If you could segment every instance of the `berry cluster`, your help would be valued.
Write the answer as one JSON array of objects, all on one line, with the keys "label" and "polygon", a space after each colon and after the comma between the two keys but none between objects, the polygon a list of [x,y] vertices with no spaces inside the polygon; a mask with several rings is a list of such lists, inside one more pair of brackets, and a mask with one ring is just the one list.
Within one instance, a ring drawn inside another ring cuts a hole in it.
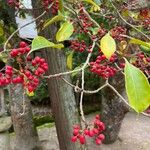
[{"label": "berry cluster", "polygon": [[148,57],[145,55],[143,55],[145,54],[141,52],[137,54],[134,61],[132,63],[133,65],[142,70],[145,74],[150,75],[150,57]]},{"label": "berry cluster", "polygon": [[105,130],[105,126],[103,122],[100,121],[100,116],[98,115],[97,114],[94,120],[94,123],[92,124],[94,124],[92,128],[81,129],[80,126],[76,125],[75,127],[74,125],[73,131],[73,135],[71,139],[72,142],[77,142],[78,139],[80,143],[81,144],[85,144],[86,142],[86,137],[90,137],[95,139],[95,143],[98,145],[102,144],[102,142],[105,138],[104,134],[102,134],[102,130],[103,131]]},{"label": "berry cluster", "polygon": [[117,71],[117,69],[112,65],[111,67],[111,64],[117,60],[117,55],[115,54],[114,53],[108,61],[108,58],[107,60],[105,56],[100,54],[99,57],[98,55],[95,62],[90,62],[91,72],[95,73],[99,76],[100,76],[105,79],[106,79],[115,75]]},{"label": "berry cluster", "polygon": [[92,23],[84,12],[84,9],[81,7],[79,15],[79,19],[81,20],[82,24],[82,30],[81,28],[80,33],[86,33],[90,31],[89,28],[93,26],[93,23]]},{"label": "berry cluster", "polygon": [[20,56],[26,54],[30,51],[30,48],[27,43],[26,43],[22,41],[21,43],[20,41],[19,48],[13,49],[12,50],[10,53],[11,57],[14,58],[18,56]]},{"label": "berry cluster", "polygon": [[53,3],[52,7],[51,8],[51,13],[54,15],[56,15],[58,12],[59,7],[58,9],[59,5],[59,1],[57,0],[42,0],[42,4],[47,12],[49,10],[49,6]]},{"label": "berry cluster", "polygon": [[126,29],[126,28],[119,26],[117,26],[111,30],[111,36],[115,39],[121,41],[125,39],[123,38],[125,37],[121,36],[122,33],[122,35],[126,35],[127,30]]},{"label": "berry cluster", "polygon": [[46,59],[41,58],[38,56],[36,56],[33,60],[29,55],[26,59],[26,55],[30,50],[30,48],[27,43],[23,42],[20,42],[19,47],[20,48],[12,49],[12,51],[10,53],[10,58],[13,59],[13,63],[16,63],[18,67],[17,69],[16,69],[11,66],[6,66],[5,72],[4,73],[0,73],[0,86],[5,86],[11,83],[16,84],[21,83],[25,89],[29,92],[33,92],[37,87],[39,84],[39,79],[48,69],[48,65],[45,60]]},{"label": "berry cluster", "polygon": [[19,8],[20,7],[20,3],[19,0],[7,0],[7,4],[12,7]]},{"label": "berry cluster", "polygon": [[86,48],[87,47],[85,42],[83,39],[81,42],[77,40],[73,40],[72,39],[70,48],[74,50],[79,52],[83,52]]}]

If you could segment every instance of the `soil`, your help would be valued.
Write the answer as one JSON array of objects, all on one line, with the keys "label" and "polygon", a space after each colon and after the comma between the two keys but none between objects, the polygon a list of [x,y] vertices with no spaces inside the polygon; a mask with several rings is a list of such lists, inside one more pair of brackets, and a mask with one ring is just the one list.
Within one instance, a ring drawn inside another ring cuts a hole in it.
[{"label": "soil", "polygon": [[[119,135],[119,136],[118,140],[114,143],[113,144],[105,145],[103,144],[99,146],[95,145],[93,141],[89,140],[88,141],[88,146],[87,150],[150,150],[150,118],[145,116],[136,114],[137,113],[130,112],[128,113],[127,113],[123,121]],[[38,129],[38,132],[40,140],[42,144],[43,150],[59,150],[59,146],[57,138],[55,126],[50,128],[44,128]],[[93,114],[87,116],[88,121],[92,120]],[[12,144],[13,146],[14,137],[12,137]]]}]

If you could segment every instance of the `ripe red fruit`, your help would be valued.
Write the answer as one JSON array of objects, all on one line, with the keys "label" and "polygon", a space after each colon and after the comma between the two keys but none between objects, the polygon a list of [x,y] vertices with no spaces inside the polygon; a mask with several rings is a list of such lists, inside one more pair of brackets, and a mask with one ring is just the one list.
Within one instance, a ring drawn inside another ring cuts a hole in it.
[{"label": "ripe red fruit", "polygon": [[31,76],[31,72],[27,70],[26,72],[25,70],[25,75],[29,78]]},{"label": "ripe red fruit", "polygon": [[36,59],[34,59],[36,63],[40,63],[41,58],[38,56],[36,57],[34,58]]},{"label": "ripe red fruit", "polygon": [[94,130],[89,130],[89,134],[87,134],[91,137],[92,137],[96,134],[92,131]]},{"label": "ripe red fruit", "polygon": [[99,120],[100,119],[100,115],[96,115],[95,118]]},{"label": "ripe red fruit", "polygon": [[95,143],[98,145],[102,144],[102,141],[100,139],[96,138]]},{"label": "ripe red fruit", "polygon": [[37,70],[38,73],[41,74],[45,73],[45,71],[40,67],[38,67]]},{"label": "ripe red fruit", "polygon": [[94,134],[98,134],[99,133],[98,129],[94,128],[92,130]]},{"label": "ripe red fruit", "polygon": [[37,65],[35,64],[37,64],[35,60],[32,60],[32,65],[35,66]]},{"label": "ripe red fruit", "polygon": [[72,142],[76,142],[77,140],[77,136],[73,136],[71,139]]},{"label": "ripe red fruit", "polygon": [[28,90],[30,93],[34,91],[34,88],[32,86],[28,86]]},{"label": "ripe red fruit", "polygon": [[79,135],[79,140],[81,144],[85,144],[86,140],[84,135]]},{"label": "ripe red fruit", "polygon": [[87,129],[85,129],[84,132],[85,135],[89,135],[89,130]]},{"label": "ripe red fruit", "polygon": [[97,138],[101,140],[102,142],[105,138],[105,135],[104,134],[100,134]]},{"label": "ripe red fruit", "polygon": [[74,129],[73,132],[74,137],[75,136],[79,134],[79,129]]},{"label": "ripe red fruit", "polygon": [[26,54],[27,53],[31,50],[30,47],[26,47],[25,50]]},{"label": "ripe red fruit", "polygon": [[25,48],[28,44],[26,42],[22,41],[19,43],[19,47],[21,48]]},{"label": "ripe red fruit", "polygon": [[13,49],[10,53],[11,57],[16,57],[19,53],[18,49]]},{"label": "ripe red fruit", "polygon": [[24,54],[25,53],[25,49],[23,48],[19,48],[18,50],[20,54]]}]

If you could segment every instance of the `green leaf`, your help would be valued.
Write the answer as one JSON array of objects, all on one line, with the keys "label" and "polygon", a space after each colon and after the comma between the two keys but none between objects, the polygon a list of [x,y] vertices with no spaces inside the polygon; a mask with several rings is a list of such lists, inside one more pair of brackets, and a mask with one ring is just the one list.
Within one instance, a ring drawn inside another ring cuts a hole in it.
[{"label": "green leaf", "polygon": [[129,43],[131,43],[141,45],[146,47],[150,49],[150,43],[142,41],[142,40],[137,39],[133,38],[134,39],[131,39]]},{"label": "green leaf", "polygon": [[142,112],[148,108],[150,104],[150,85],[146,77],[142,71],[131,64],[126,60],[125,71],[125,84],[128,97],[129,101],[131,107],[135,109],[136,112]]},{"label": "green leaf", "polygon": [[74,51],[73,51],[68,55],[67,60],[67,66],[71,71],[73,67],[73,57]]},{"label": "green leaf", "polygon": [[60,21],[64,19],[64,16],[60,15],[58,15],[54,16],[54,17],[47,20],[46,21],[43,26],[42,30],[49,26],[55,22],[56,22]]},{"label": "green leaf", "polygon": [[71,22],[66,22],[62,24],[60,28],[56,34],[56,38],[57,42],[61,42],[65,40],[68,40],[73,33],[74,29],[74,28]]},{"label": "green leaf", "polygon": [[37,37],[33,39],[31,47],[31,50],[28,54],[28,55],[34,51],[44,48],[50,47],[60,49],[64,47],[64,45],[62,44],[55,44],[49,41],[43,37],[41,36],[37,36]]},{"label": "green leaf", "polygon": [[100,46],[101,50],[104,54],[106,57],[107,58],[109,59],[116,50],[116,44],[115,40],[111,37],[109,33],[108,32],[105,36],[104,35],[100,41]]}]

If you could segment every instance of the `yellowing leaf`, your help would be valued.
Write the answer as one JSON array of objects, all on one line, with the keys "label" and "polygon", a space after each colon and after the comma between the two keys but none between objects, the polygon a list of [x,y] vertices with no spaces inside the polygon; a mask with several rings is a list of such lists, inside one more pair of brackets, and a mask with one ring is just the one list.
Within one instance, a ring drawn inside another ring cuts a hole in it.
[{"label": "yellowing leaf", "polygon": [[54,16],[53,18],[46,20],[46,23],[45,21],[44,25],[42,29],[44,29],[49,26],[55,22],[57,22],[63,20],[65,18],[61,15],[56,15],[58,16]]},{"label": "yellowing leaf", "polygon": [[106,57],[107,58],[109,59],[116,50],[116,44],[115,40],[111,37],[109,33],[108,32],[105,36],[104,35],[100,41],[100,46],[101,50],[104,54]]},{"label": "yellowing leaf", "polygon": [[60,28],[56,34],[56,38],[57,42],[61,42],[70,38],[71,35],[73,34],[74,28],[71,22],[66,22],[62,24]]},{"label": "yellowing leaf", "polygon": [[129,103],[130,104],[132,108],[134,108],[136,112],[142,112],[146,110],[149,107],[150,103],[150,85],[146,77],[142,71],[131,64],[126,60],[125,71],[125,83],[127,95],[128,95]]},{"label": "yellowing leaf", "polygon": [[74,51],[73,51],[68,55],[67,60],[67,67],[71,70],[72,70],[73,64],[73,57]]}]

